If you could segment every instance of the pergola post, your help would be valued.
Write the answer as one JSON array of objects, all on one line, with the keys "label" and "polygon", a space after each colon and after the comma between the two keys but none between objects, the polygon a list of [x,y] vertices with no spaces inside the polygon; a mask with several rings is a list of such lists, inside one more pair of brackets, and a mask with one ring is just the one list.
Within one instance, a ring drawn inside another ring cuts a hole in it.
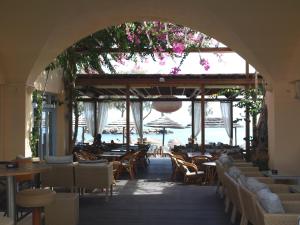
[{"label": "pergola post", "polygon": [[94,137],[98,136],[97,135],[97,101],[94,101]]},{"label": "pergola post", "polygon": [[130,90],[129,86],[127,86],[126,93],[126,150],[129,151],[130,145]]},{"label": "pergola post", "polygon": [[191,123],[192,131],[191,129],[192,133],[191,138],[192,138],[191,143],[194,144],[195,137],[195,133],[194,120],[195,120],[194,115],[194,98],[191,102],[191,112],[192,116],[191,119]]},{"label": "pergola post", "polygon": [[204,154],[205,150],[205,106],[204,85],[202,85],[201,88],[201,150]]},{"label": "pergola post", "polygon": [[139,102],[140,106],[140,123],[141,135],[140,139],[141,137],[141,144],[143,144],[144,143],[143,138],[143,101],[141,101]]},{"label": "pergola post", "polygon": [[231,127],[230,132],[231,130],[230,135],[230,145],[233,145],[233,101],[230,101],[230,115],[231,119],[230,117],[231,124],[230,125]]}]

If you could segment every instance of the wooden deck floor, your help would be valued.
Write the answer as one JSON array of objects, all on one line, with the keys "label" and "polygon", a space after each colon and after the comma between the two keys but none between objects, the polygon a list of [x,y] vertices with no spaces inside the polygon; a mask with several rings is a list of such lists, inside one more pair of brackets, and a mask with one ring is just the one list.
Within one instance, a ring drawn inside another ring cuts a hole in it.
[{"label": "wooden deck floor", "polygon": [[184,225],[229,225],[229,217],[225,215],[223,203],[216,194],[214,186],[184,185],[180,183],[176,183],[169,180],[171,171],[171,165],[169,159],[152,159],[150,166],[147,171],[139,175],[138,179],[129,181],[125,180],[119,180],[114,195],[107,203],[102,194],[92,194],[86,195],[80,198],[80,225],[98,225],[102,224],[117,225]]}]

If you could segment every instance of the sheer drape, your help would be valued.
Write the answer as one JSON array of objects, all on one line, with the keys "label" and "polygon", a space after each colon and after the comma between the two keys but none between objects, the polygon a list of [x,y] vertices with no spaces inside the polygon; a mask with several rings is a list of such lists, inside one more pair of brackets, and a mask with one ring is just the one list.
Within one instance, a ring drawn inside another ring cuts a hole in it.
[{"label": "sheer drape", "polygon": [[199,102],[195,102],[194,105],[194,132],[195,138],[198,136],[201,130],[201,103]]},{"label": "sheer drape", "polygon": [[230,144],[232,145],[232,127],[231,123],[232,125],[231,104],[230,102],[220,102],[220,104],[222,116],[224,123],[225,129],[230,139]]},{"label": "sheer drape", "polygon": [[98,103],[98,107],[97,114],[98,114],[97,118],[98,124],[97,129],[97,133],[102,133],[105,126],[106,126],[107,122],[108,113],[109,103],[108,103],[100,102],[102,103]]},{"label": "sheer drape", "polygon": [[142,119],[141,115],[143,108],[142,109],[142,104],[139,102],[132,102],[131,105],[131,107],[136,128],[138,133],[141,140],[143,139],[143,132]]},{"label": "sheer drape", "polygon": [[95,132],[93,131],[95,131],[94,114],[94,103],[90,102],[84,102],[83,106],[84,108],[84,113],[87,125],[88,130],[91,135],[94,136]]}]

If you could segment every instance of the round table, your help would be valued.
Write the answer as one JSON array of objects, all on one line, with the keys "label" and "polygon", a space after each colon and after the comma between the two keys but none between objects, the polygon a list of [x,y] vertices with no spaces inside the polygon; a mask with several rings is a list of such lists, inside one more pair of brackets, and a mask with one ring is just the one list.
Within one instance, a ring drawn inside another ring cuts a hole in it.
[{"label": "round table", "polygon": [[7,209],[8,217],[10,217],[14,222],[15,225],[16,223],[16,184],[15,177],[19,175],[23,175],[38,174],[47,170],[51,169],[51,167],[47,165],[41,164],[31,164],[33,165],[20,166],[22,167],[15,168],[11,168],[9,169],[5,167],[0,168],[0,176],[6,177],[7,181]]}]

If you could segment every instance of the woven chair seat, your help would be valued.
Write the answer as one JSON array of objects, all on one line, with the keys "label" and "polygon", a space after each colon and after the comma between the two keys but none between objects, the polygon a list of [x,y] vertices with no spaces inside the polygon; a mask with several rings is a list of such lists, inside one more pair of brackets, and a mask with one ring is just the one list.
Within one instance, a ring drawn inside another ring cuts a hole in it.
[{"label": "woven chair seat", "polygon": [[22,207],[30,208],[43,207],[50,204],[55,200],[55,195],[57,194],[53,191],[48,189],[25,189],[27,190],[23,190],[17,193],[16,199],[17,205],[21,206]]}]

